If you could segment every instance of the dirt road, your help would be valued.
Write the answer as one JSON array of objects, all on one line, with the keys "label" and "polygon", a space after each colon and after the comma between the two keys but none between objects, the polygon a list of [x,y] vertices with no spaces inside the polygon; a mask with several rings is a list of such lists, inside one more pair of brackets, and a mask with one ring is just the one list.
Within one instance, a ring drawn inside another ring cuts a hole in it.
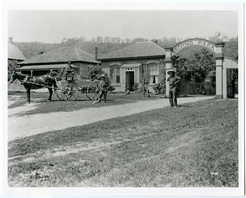
[{"label": "dirt road", "polygon": [[[108,106],[96,108],[90,108],[82,109],[77,111],[69,112],[56,112],[45,114],[27,115],[19,117],[14,115],[19,112],[28,111],[33,108],[37,107],[32,103],[19,107],[13,109],[9,109],[8,116],[8,141],[50,131],[61,130],[71,127],[84,125],[103,120],[135,114],[155,109],[166,107],[169,105],[168,99],[159,99],[161,100],[149,101],[141,101],[134,103],[118,105]],[[207,97],[195,97],[179,98],[179,104],[190,103],[198,101],[214,98],[210,96]]]}]

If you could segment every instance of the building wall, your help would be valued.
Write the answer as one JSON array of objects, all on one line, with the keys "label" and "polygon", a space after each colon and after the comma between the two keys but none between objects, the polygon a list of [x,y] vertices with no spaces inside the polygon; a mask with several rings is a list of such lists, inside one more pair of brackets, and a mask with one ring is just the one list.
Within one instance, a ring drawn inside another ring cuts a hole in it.
[{"label": "building wall", "polygon": [[[114,91],[119,91],[123,92],[126,91],[126,68],[122,68],[122,65],[127,64],[142,64],[140,65],[142,66],[133,68],[134,74],[134,81],[140,85],[141,87],[142,85],[142,81],[145,76],[145,78],[149,78],[148,75],[148,65],[150,65],[152,63],[158,63],[159,67],[159,74],[162,68],[164,68],[164,64],[163,63],[164,57],[162,58],[157,58],[153,57],[155,58],[145,58],[139,59],[119,60],[107,61],[101,60],[102,63],[101,64],[102,70],[106,72],[109,75],[107,76],[111,76],[110,69],[111,66],[114,65],[119,65],[121,69],[120,70],[120,83],[116,84],[114,83],[110,83],[117,89]],[[152,91],[152,87],[155,85],[150,83],[149,86],[149,90]]]}]

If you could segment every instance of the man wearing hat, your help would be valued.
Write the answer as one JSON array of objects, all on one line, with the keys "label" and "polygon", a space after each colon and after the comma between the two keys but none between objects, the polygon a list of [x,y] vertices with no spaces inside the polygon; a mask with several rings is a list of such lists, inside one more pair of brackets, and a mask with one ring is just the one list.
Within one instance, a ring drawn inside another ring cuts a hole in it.
[{"label": "man wearing hat", "polygon": [[107,92],[108,87],[110,84],[109,80],[107,76],[103,74],[101,74],[101,76],[97,79],[99,80],[98,87],[98,94],[99,98],[95,101],[94,100],[93,104],[98,103],[102,101],[102,97],[104,100],[104,102],[106,102]]},{"label": "man wearing hat", "polygon": [[170,76],[168,77],[167,81],[169,81],[169,96],[170,106],[172,107],[174,107],[172,106],[177,107],[177,85],[181,80],[181,78],[179,76],[175,75],[175,71],[172,69],[167,72]]}]

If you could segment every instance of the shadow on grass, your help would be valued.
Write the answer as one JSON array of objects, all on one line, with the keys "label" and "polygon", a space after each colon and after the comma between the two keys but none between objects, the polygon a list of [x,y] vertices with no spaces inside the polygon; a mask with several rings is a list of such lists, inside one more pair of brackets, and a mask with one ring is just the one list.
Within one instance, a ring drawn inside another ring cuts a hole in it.
[{"label": "shadow on grass", "polygon": [[187,104],[186,104],[182,104],[177,106],[180,108],[187,108],[192,106]]}]

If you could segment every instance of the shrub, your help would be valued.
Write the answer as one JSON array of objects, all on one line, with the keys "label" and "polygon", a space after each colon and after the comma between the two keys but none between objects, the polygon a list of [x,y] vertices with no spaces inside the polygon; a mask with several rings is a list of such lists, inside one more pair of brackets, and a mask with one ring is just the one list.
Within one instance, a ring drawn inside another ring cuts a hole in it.
[{"label": "shrub", "polygon": [[134,91],[137,91],[139,87],[139,84],[135,82],[132,88]]}]

